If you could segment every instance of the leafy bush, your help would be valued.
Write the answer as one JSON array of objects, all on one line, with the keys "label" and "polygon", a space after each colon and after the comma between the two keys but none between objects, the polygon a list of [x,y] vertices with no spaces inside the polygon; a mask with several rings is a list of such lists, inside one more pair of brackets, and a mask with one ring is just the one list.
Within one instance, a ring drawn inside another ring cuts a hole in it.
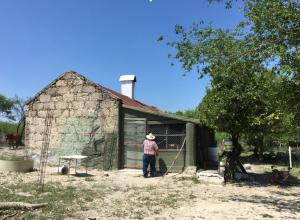
[{"label": "leafy bush", "polygon": [[4,135],[8,134],[17,133],[17,130],[18,124],[9,122],[0,121],[0,134],[4,134]]}]

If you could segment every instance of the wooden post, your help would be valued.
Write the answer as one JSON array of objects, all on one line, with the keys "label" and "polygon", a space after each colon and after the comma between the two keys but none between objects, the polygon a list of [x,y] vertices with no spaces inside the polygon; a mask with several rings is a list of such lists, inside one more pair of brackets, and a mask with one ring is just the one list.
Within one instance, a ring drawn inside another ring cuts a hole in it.
[{"label": "wooden post", "polygon": [[196,130],[196,125],[192,123],[187,123],[186,126],[186,151],[185,166],[195,166],[196,164],[196,135],[195,128]]},{"label": "wooden post", "polygon": [[289,145],[289,165],[291,169],[292,167],[292,157],[291,152],[291,148]]}]

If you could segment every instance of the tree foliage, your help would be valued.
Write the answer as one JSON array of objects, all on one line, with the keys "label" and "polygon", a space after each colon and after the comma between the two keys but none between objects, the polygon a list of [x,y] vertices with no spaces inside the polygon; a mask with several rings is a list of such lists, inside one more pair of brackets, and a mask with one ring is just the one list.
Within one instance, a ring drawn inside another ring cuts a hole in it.
[{"label": "tree foliage", "polygon": [[4,135],[9,134],[13,134],[17,133],[17,129],[18,125],[14,123],[5,121],[0,121],[0,138],[4,133]]},{"label": "tree foliage", "polygon": [[[241,134],[246,134],[249,138],[257,140],[257,145],[261,145],[265,136],[279,131],[278,127],[283,126],[288,121],[299,127],[300,105],[300,25],[300,4],[298,0],[276,0],[272,1],[266,0],[245,0],[243,9],[246,21],[240,23],[233,31],[213,28],[203,22],[193,25],[187,29],[180,25],[175,25],[176,40],[168,43],[172,47],[176,49],[174,58],[180,61],[183,68],[187,71],[197,70],[201,79],[204,74],[211,76],[211,84],[204,99],[199,106],[199,116],[200,120],[220,131],[224,131],[230,133],[236,145]],[[230,7],[234,1],[226,1],[226,7]]]},{"label": "tree foliage", "polygon": [[16,95],[12,98],[13,105],[12,110],[11,108],[13,119],[14,117],[14,120],[19,122],[20,121],[25,117],[25,108],[26,100]]},{"label": "tree foliage", "polygon": [[284,90],[282,90],[282,97],[286,102],[287,111],[295,113],[292,121],[293,125],[299,127],[300,125],[300,1],[296,0],[285,0],[269,1],[263,0],[265,1],[247,1],[245,9],[246,13],[245,14],[251,23],[251,29],[253,33],[253,39],[255,39],[256,45],[264,43],[264,50],[258,51],[266,57],[270,59],[272,58],[277,60],[275,67],[278,72],[287,76],[284,83]]},{"label": "tree foliage", "polygon": [[[281,91],[282,95],[282,100],[285,100],[286,110],[294,113],[294,118],[292,121],[295,126],[300,126],[300,0],[244,0],[244,13],[247,20],[244,24],[249,30],[245,36],[245,39],[251,44],[254,49],[248,51],[256,57],[259,56],[266,65],[272,65],[274,70],[279,74],[286,77],[283,85],[285,89]],[[235,2],[229,0],[224,2],[230,7]]]},{"label": "tree foliage", "polygon": [[6,117],[11,117],[11,110],[14,104],[13,101],[12,101],[4,96],[0,94],[0,115]]},{"label": "tree foliage", "polygon": [[197,109],[190,109],[183,111],[178,111],[174,113],[177,115],[182,116],[195,119],[199,119],[199,113]]}]

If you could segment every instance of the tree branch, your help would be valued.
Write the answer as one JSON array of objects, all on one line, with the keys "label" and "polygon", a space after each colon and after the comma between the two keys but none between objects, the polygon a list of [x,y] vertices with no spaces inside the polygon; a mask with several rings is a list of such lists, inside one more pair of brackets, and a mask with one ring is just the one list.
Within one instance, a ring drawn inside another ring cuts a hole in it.
[{"label": "tree branch", "polygon": [[30,203],[18,202],[0,202],[0,210],[17,209],[25,209],[29,210],[38,208],[47,206],[49,204],[47,203],[31,204]]}]

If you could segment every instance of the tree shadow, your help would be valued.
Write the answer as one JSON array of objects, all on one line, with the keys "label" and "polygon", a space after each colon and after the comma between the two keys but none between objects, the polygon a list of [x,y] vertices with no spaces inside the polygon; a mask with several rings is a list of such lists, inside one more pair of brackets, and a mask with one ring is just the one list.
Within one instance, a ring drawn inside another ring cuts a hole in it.
[{"label": "tree shadow", "polygon": [[[243,156],[240,158],[242,163],[248,163],[256,165],[260,165],[264,164],[265,165],[267,164],[272,165],[276,164],[278,166],[288,166],[289,164],[289,155],[286,153],[280,152],[274,153],[270,152],[268,153],[264,153],[263,158],[263,160],[261,161],[252,154],[247,156]],[[300,162],[292,156],[294,165],[295,164],[297,164]]]},{"label": "tree shadow", "polygon": [[87,173],[87,175],[84,171],[84,173],[78,173],[78,172],[75,174],[69,174],[75,177],[83,178],[82,177],[84,178],[87,177],[93,177],[94,175]]},{"label": "tree shadow", "polygon": [[[233,201],[249,203],[258,204],[266,206],[269,208],[276,210],[274,211],[282,212],[280,211],[288,212],[294,214],[298,214],[300,211],[300,205],[299,207],[300,201],[300,193],[296,193],[297,199],[293,199],[293,200],[280,197],[270,196],[261,196],[257,195],[245,196],[232,196],[228,199],[232,201]],[[289,194],[287,195],[291,196],[293,195]]]},{"label": "tree shadow", "polygon": [[166,173],[167,172],[157,171],[155,175],[155,177],[163,177]]},{"label": "tree shadow", "polygon": [[[274,186],[270,184],[269,179],[273,174],[271,173],[273,172],[255,173],[250,173],[249,171],[248,175],[253,179],[253,181],[249,180],[250,181],[237,181],[233,182],[234,185],[241,186],[246,186],[265,187]],[[283,183],[278,185],[278,186],[283,188],[295,186],[300,186],[300,181],[297,177],[290,175]]]},{"label": "tree shadow", "polygon": [[300,192],[296,192],[292,193],[288,191],[289,192],[283,191],[272,191],[272,193],[280,196],[291,196],[300,197]]}]

